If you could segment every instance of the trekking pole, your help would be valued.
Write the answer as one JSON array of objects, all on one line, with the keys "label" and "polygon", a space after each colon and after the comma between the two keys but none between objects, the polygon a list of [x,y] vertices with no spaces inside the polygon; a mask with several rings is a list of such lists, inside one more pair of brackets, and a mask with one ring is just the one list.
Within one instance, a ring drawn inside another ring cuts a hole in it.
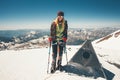
[{"label": "trekking pole", "polygon": [[64,48],[64,52],[66,55],[66,60],[68,66],[68,60],[66,47],[66,43],[65,41]]},{"label": "trekking pole", "polygon": [[49,73],[49,70],[50,58],[51,47],[51,43],[50,41],[49,47],[48,58],[48,64],[47,69],[47,73]]}]

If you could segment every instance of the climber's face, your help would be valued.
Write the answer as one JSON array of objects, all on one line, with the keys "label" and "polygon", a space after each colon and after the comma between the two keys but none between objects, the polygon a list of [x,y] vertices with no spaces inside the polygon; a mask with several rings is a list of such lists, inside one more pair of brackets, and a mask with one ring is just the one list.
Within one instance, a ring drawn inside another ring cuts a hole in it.
[{"label": "climber's face", "polygon": [[61,21],[63,20],[63,16],[58,16],[58,21],[62,22]]}]

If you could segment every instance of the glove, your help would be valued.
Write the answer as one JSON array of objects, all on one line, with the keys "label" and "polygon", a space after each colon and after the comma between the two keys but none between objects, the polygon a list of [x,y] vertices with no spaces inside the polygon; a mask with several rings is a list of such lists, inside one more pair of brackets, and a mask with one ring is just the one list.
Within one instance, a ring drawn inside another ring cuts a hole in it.
[{"label": "glove", "polygon": [[51,36],[50,38],[49,36],[48,41],[51,42],[52,40]]},{"label": "glove", "polygon": [[65,43],[67,40],[67,38],[63,37],[62,39]]}]

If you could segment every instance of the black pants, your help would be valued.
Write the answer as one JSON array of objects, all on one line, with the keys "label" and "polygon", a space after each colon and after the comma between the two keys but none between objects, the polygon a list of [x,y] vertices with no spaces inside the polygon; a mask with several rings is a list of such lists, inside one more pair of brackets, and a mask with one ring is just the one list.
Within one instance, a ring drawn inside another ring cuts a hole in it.
[{"label": "black pants", "polygon": [[57,65],[61,65],[62,58],[63,52],[63,41],[57,42],[58,41],[53,41],[52,44],[52,52],[53,50],[52,59],[53,59],[52,62],[54,64],[56,64],[56,60],[57,62],[58,60]]}]

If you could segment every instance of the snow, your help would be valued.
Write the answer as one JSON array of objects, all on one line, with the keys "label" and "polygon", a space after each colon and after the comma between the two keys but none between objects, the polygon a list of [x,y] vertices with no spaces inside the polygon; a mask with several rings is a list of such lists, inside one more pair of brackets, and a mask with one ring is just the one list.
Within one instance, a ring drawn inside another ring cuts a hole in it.
[{"label": "snow", "polygon": [[[97,45],[95,46],[97,46],[108,49],[116,50],[120,50],[120,31],[120,30],[116,31],[115,32],[108,35],[113,35],[111,37],[98,43],[95,42],[102,40],[102,38],[95,41],[93,43]],[[115,34],[119,33],[118,35]],[[104,38],[104,37],[103,36],[103,38]]]},{"label": "snow", "polygon": [[[42,77],[45,72],[44,70],[46,70],[46,64],[43,64],[48,62],[46,62],[46,58],[43,58],[47,55],[41,55],[45,53],[41,53],[42,51],[38,49],[34,49],[36,50],[31,50],[15,51],[4,51],[0,52],[0,65],[1,63],[0,70],[0,80],[39,80],[39,77],[43,78]],[[42,64],[42,63],[44,60],[45,62]],[[42,50],[44,50],[43,48]]]},{"label": "snow", "polygon": [[117,37],[115,37],[117,33],[120,33],[120,30],[116,31],[114,31],[116,32],[109,34],[113,36],[109,38],[108,39],[98,43],[95,43],[100,40],[102,39],[99,39],[93,42],[94,47],[95,45],[96,52],[99,52],[97,54],[105,58],[103,58],[103,59],[108,62],[118,64],[120,67],[120,34],[117,35]]},{"label": "snow", "polygon": [[[85,80],[95,80],[91,77],[89,77],[79,76],[75,74],[70,74],[63,72],[58,72],[57,74],[57,72],[51,76],[51,74],[47,74],[47,64],[48,52],[48,48],[42,48],[38,49],[34,49],[22,50],[17,51],[11,50],[1,51],[0,54],[0,80],[62,80],[60,79],[69,80],[67,79],[72,80],[80,80],[78,79]],[[70,59],[74,54],[81,46],[67,46],[68,60],[70,60]],[[63,56],[63,64],[61,65],[65,65],[66,64],[65,53]],[[99,78],[96,79],[98,80],[104,80],[104,79],[99,77]],[[113,69],[116,67],[112,66]]]},{"label": "snow", "polygon": [[[50,76],[52,74],[47,74],[47,64],[48,52],[48,48],[39,48],[41,49],[36,49],[20,50],[16,51],[12,50],[1,51],[0,54],[0,80],[46,80],[46,78]],[[74,75],[70,75],[67,73],[63,72],[59,72],[57,73],[53,75],[52,75],[53,76],[47,79],[48,80],[62,80],[60,79],[69,80],[67,79],[74,80],[72,79],[77,80],[81,79],[88,80],[94,80],[93,78],[89,78],[82,76]],[[74,52],[75,53],[81,46],[67,46],[68,54],[68,59],[69,61],[72,56]],[[63,64],[61,65],[65,65],[66,64],[65,53],[63,56]],[[101,78],[98,78],[98,80],[101,80]]]},{"label": "snow", "polygon": [[[111,35],[113,35],[111,37],[106,40],[101,41],[102,42],[96,43],[96,42],[100,41],[102,39],[103,39],[103,38],[96,40],[92,42],[92,43],[97,54],[100,61],[105,68],[108,69],[115,74],[115,78],[114,76],[113,80],[119,80],[120,78],[120,30],[116,31],[115,32],[110,34]],[[117,33],[117,38],[116,36]]]},{"label": "snow", "polygon": [[[39,48],[37,49],[32,49],[20,50],[14,51],[16,50],[10,50],[0,51],[0,80],[63,80],[61,79],[66,80],[106,80],[100,77],[99,77],[96,79],[95,79],[91,77],[86,77],[83,75],[79,76],[76,74],[67,73],[63,71],[64,72],[57,72],[54,74],[47,74],[48,55],[48,48]],[[120,68],[119,68],[112,63],[120,64],[120,58],[119,60],[120,54],[120,43],[119,45],[120,40],[120,36],[119,36],[116,38],[112,36],[112,37],[107,40],[101,42],[96,44],[95,40],[93,43],[92,43],[95,50],[98,58],[103,67],[113,74],[114,74],[113,79],[111,80],[119,80],[120,78]],[[81,46],[82,45],[74,46],[76,45],[70,46],[67,45],[67,48],[68,60],[70,60],[74,54],[78,51]],[[65,65],[66,63],[66,57],[64,53],[63,58],[62,65]],[[51,61],[51,57],[50,55],[50,59]],[[110,75],[109,77],[111,77]]]}]

